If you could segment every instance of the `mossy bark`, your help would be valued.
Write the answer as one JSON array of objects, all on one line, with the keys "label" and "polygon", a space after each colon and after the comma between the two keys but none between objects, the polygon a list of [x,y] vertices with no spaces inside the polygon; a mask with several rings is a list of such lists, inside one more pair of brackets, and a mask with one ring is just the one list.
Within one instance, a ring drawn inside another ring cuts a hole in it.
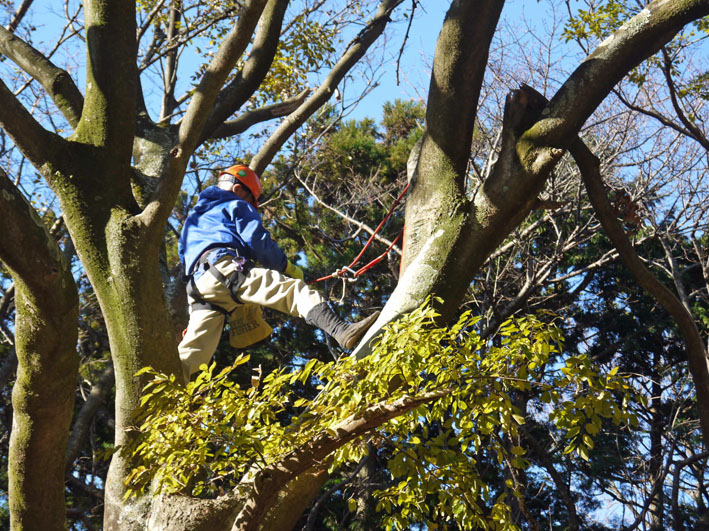
[{"label": "mossy bark", "polygon": [[64,460],[69,427],[73,410],[75,388],[78,370],[78,357],[76,351],[78,308],[78,296],[71,272],[58,246],[32,207],[0,169],[0,209],[8,215],[0,217],[0,258],[10,270],[15,282],[16,317],[15,322],[15,344],[18,361],[17,375],[13,391],[13,424],[10,442],[8,471],[9,481],[9,502],[12,530],[63,530],[65,526],[64,483]]},{"label": "mossy bark", "polygon": [[[44,293],[36,293],[16,277],[16,301],[17,313],[15,328],[18,365],[16,381],[13,390],[13,421],[9,457],[9,500],[12,530],[65,530],[64,462],[68,432],[73,412],[74,394],[78,369],[78,357],[75,350],[77,335],[78,302],[75,291],[50,288]],[[52,297],[62,311],[46,314],[47,304],[38,302],[37,298]]]},{"label": "mossy bark", "polygon": [[405,239],[401,279],[377,321],[354,353],[362,357],[369,352],[369,343],[384,324],[422,304],[428,295],[442,299],[438,306],[443,322],[454,315],[472,279],[488,257],[537,204],[537,197],[552,170],[591,113],[627,73],[666,43],[686,24],[709,13],[708,0],[655,1],[620,29],[580,64],[549,102],[532,88],[524,86],[510,93],[506,103],[501,149],[491,175],[470,201],[463,193],[478,96],[487,59],[487,52],[502,4],[499,0],[464,2],[453,0],[437,43],[427,109],[427,126],[418,160],[413,163],[412,187],[407,198]]},{"label": "mossy bark", "polygon": [[[86,0],[88,66],[86,96],[76,133],[68,141],[49,136],[1,86],[0,97],[14,104],[0,111],[1,123],[58,194],[68,227],[105,317],[116,375],[116,445],[125,443],[143,384],[133,374],[147,364],[164,372],[180,374],[175,339],[163,291],[158,261],[164,230],[188,160],[203,134],[204,125],[218,93],[247,44],[251,31],[233,31],[208,71],[177,132],[165,130],[153,148],[139,148],[138,171],[130,165],[136,137],[136,82],[135,3]],[[709,0],[659,0],[587,59],[542,111],[532,91],[512,95],[506,117],[502,153],[490,178],[472,201],[465,196],[464,183],[479,92],[487,62],[487,52],[504,0],[453,1],[439,40],[429,96],[426,132],[406,211],[407,228],[404,273],[379,322],[385,322],[419,305],[429,295],[441,296],[443,318],[454,314],[470,280],[491,252],[533,208],[537,194],[562,152],[566,139],[574,137],[585,120],[621,77],[666,41],[684,24],[709,12]],[[76,305],[70,290],[51,275],[38,284],[30,283],[32,267],[25,267],[18,289],[18,385],[15,392],[17,427],[13,432],[15,477],[11,486],[11,506],[20,519],[46,512],[52,523],[16,524],[35,529],[53,529],[58,524],[61,486],[46,492],[47,511],[37,511],[44,501],[33,498],[35,488],[42,496],[42,486],[34,483],[39,473],[29,455],[50,443],[37,435],[53,432],[55,441],[62,441],[68,427],[66,394],[77,369],[67,352],[75,341]],[[106,485],[105,529],[144,529],[160,504],[149,498],[123,502],[124,480],[131,466],[125,455],[115,454]],[[266,490],[255,489],[239,523],[249,529],[271,509],[281,484],[269,480]],[[266,1],[252,0],[242,15],[244,28],[253,29]],[[160,185],[138,190],[136,177],[158,177]],[[50,416],[41,395],[45,389],[53,394],[52,404],[60,409]],[[49,466],[63,462],[63,448],[59,454],[48,451]],[[223,508],[225,517],[233,518],[235,504]],[[211,504],[191,499],[195,506],[205,507]]]}]

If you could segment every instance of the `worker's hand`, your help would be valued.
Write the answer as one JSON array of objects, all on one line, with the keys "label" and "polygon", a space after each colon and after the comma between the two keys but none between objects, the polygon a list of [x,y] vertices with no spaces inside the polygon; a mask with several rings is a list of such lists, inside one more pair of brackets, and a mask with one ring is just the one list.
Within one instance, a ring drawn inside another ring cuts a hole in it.
[{"label": "worker's hand", "polygon": [[301,268],[289,261],[288,262],[284,273],[289,276],[296,279],[304,280],[304,272]]}]

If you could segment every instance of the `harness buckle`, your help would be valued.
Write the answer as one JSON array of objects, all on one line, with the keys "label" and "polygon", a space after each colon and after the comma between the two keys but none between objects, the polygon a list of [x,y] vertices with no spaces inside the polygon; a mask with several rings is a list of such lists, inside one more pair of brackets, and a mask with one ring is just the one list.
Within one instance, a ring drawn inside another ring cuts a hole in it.
[{"label": "harness buckle", "polygon": [[240,256],[237,255],[232,258],[232,262],[233,264],[234,262],[236,271],[241,272],[245,272],[246,268],[247,261],[244,257]]}]

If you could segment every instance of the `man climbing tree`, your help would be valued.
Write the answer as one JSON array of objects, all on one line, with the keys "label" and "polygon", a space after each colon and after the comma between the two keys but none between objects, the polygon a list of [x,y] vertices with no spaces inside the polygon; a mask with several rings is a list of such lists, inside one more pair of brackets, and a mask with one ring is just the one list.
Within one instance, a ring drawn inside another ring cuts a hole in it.
[{"label": "man climbing tree", "polygon": [[[23,95],[24,78],[9,89],[9,75],[0,82],[0,124],[17,149],[15,170],[32,165],[56,195],[66,227],[101,312],[115,375],[115,448],[127,448],[136,438],[136,416],[147,377],[140,371],[149,366],[173,378],[182,372],[160,264],[165,234],[186,171],[218,140],[242,133],[257,122],[287,116],[250,160],[251,169],[262,176],[281,147],[330,97],[382,32],[403,0],[344,2],[357,25],[355,38],[341,47],[339,58],[327,48],[333,34],[309,17],[315,13],[336,22],[340,17],[316,1],[286,24],[287,0],[245,0],[215,5],[183,1],[142,3],[140,16],[132,3],[84,0],[82,16],[68,14],[67,34],[76,35],[86,49],[86,86],[82,94],[71,75],[9,29],[0,29],[0,51],[32,80],[31,86],[50,98],[63,117],[61,123],[32,114],[43,106]],[[452,0],[438,39],[427,104],[426,125],[419,156],[412,157],[411,187],[406,206],[406,237],[401,277],[371,333],[413,311],[432,295],[438,296],[441,321],[453,318],[474,273],[538,204],[539,193],[567,149],[573,151],[600,212],[605,201],[597,161],[577,139],[582,127],[618,82],[691,23],[709,14],[708,0],[654,0],[640,10],[621,11],[623,21],[548,98],[527,86],[510,92],[493,161],[474,197],[466,194],[467,172],[489,54],[504,0]],[[13,399],[14,417],[8,462],[10,523],[18,529],[63,529],[65,516],[63,447],[72,410],[70,400],[76,381],[76,354],[68,333],[62,342],[49,341],[76,309],[71,272],[54,245],[33,245],[33,250],[44,249],[53,260],[24,262],[21,239],[1,240],[0,257],[9,264],[18,287],[16,325],[18,370]],[[255,441],[275,448],[273,461],[236,479],[243,482],[221,497],[209,499],[180,492],[162,496],[148,490],[129,498],[126,479],[142,473],[127,452],[115,451],[99,497],[106,530],[171,529],[257,529],[269,517],[296,520],[320,489],[327,460],[354,439],[440,395],[403,396],[393,401],[375,386],[339,402],[365,404],[359,412],[303,441],[294,427],[282,433],[293,451],[278,453],[279,440]],[[704,442],[709,441],[709,379],[705,347],[689,311],[672,293],[657,287],[612,219],[606,224],[616,246],[679,324],[697,396],[696,405]],[[174,96],[180,50],[200,35],[219,43],[182,98]],[[26,202],[16,201],[13,179],[3,179],[0,216],[11,230],[38,225]],[[142,72],[156,63],[163,67],[164,95],[160,111],[150,116]],[[291,93],[301,72],[311,73],[313,63],[329,67],[316,90]],[[504,417],[508,425],[525,420],[508,407]],[[339,388],[322,395],[338,410]],[[415,353],[417,339],[411,336],[400,350]],[[360,381],[342,373],[338,382]],[[429,369],[420,366],[413,382]],[[46,275],[35,263],[50,265]],[[45,315],[58,317],[48,327]],[[199,10],[188,21],[188,8]],[[60,301],[46,293],[63,293]],[[469,468],[474,460],[456,463]]]},{"label": "man climbing tree", "polygon": [[257,210],[261,187],[258,175],[245,165],[234,165],[219,174],[217,185],[209,187],[202,192],[192,213],[186,220],[180,240],[179,254],[190,280],[187,285],[190,307],[189,324],[178,347],[184,373],[187,378],[211,358],[217,346],[226,315],[231,314],[230,331],[232,346],[245,347],[269,336],[271,329],[249,306],[258,305],[291,315],[306,318],[307,322],[320,328],[336,339],[343,349],[352,349],[378,316],[379,311],[355,324],[347,324],[334,313],[320,294],[305,283],[303,270],[292,263],[273,241],[263,225]]}]

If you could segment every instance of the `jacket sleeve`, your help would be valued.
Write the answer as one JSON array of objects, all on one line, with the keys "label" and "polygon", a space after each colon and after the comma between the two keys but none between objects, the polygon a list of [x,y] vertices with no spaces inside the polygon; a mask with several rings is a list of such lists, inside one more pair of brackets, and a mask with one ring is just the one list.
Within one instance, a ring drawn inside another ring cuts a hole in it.
[{"label": "jacket sleeve", "polygon": [[259,215],[255,208],[245,201],[234,201],[232,213],[237,234],[252,253],[251,257],[266,268],[284,272],[287,265],[287,256],[272,239],[269,232],[265,228]]}]

